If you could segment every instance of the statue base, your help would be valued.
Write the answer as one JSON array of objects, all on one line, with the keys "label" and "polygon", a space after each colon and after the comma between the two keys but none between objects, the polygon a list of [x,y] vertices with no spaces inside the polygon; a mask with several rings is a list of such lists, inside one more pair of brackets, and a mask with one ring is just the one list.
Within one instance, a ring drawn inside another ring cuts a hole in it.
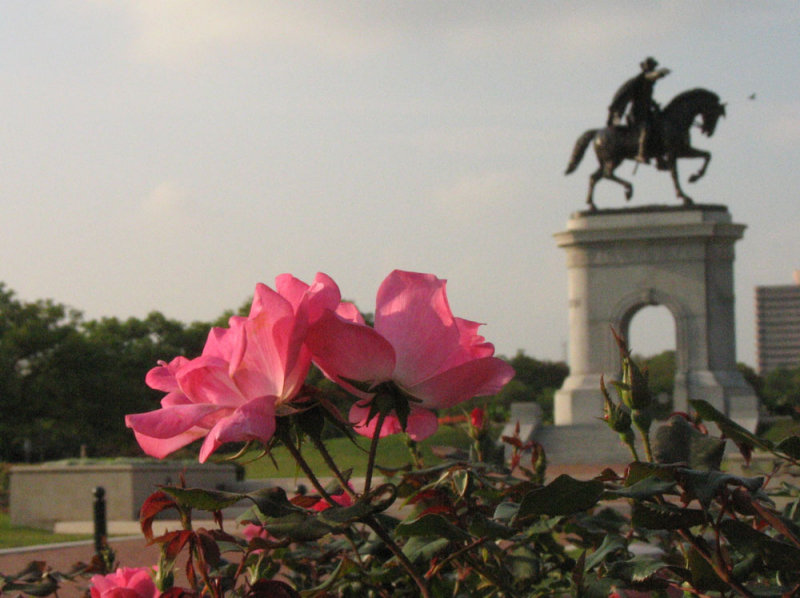
[{"label": "statue base", "polygon": [[644,206],[635,208],[574,213],[564,231],[554,236],[567,255],[570,333],[569,360],[571,373],[555,396],[555,424],[560,425],[583,425],[595,422],[602,416],[603,404],[600,382],[602,375],[612,397],[616,394],[609,382],[620,378],[620,354],[610,329],[629,339],[630,322],[639,310],[649,305],[662,305],[668,309],[675,321],[676,339],[676,372],[673,402],[675,410],[688,411],[689,399],[704,399],[748,429],[754,430],[758,417],[758,400],[736,367],[733,277],[734,243],[742,237],[745,226],[733,223],[726,207],[721,205],[695,205],[686,207]]}]

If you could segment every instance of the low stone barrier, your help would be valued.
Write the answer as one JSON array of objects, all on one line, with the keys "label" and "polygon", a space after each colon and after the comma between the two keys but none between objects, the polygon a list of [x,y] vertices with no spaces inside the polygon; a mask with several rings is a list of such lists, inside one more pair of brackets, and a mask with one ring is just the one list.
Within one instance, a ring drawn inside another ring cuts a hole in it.
[{"label": "low stone barrier", "polygon": [[224,489],[235,489],[237,480],[236,467],[232,464],[207,464],[161,461],[111,460],[107,461],[75,460],[32,465],[12,466],[10,474],[10,524],[51,529],[56,521],[91,521],[93,516],[93,489],[100,485],[106,490],[106,511],[108,520],[138,520],[140,508],[146,498],[161,485],[178,484],[182,473],[189,487]]}]

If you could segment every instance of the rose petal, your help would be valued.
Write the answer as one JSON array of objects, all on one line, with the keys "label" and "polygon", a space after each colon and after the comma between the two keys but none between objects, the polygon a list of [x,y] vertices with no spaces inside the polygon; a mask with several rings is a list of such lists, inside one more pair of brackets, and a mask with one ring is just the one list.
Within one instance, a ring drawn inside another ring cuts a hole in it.
[{"label": "rose petal", "polygon": [[405,387],[406,391],[423,401],[424,406],[430,408],[445,408],[477,396],[484,396],[496,394],[506,383],[512,379],[515,373],[512,367],[500,358],[488,357],[466,362],[454,368],[441,372],[430,378],[410,387]]},{"label": "rose petal", "polygon": [[256,398],[241,406],[228,416],[220,420],[208,434],[201,448],[199,458],[200,462],[205,462],[210,455],[220,446],[229,442],[243,442],[251,440],[258,440],[266,444],[274,433],[276,424],[274,412],[275,396]]},{"label": "rose petal", "polygon": [[[411,410],[407,420],[407,427],[405,431],[412,440],[419,441],[424,439],[435,433],[438,428],[438,421],[436,415],[430,410],[414,406]],[[356,403],[351,408],[349,414],[349,420],[355,424],[353,429],[356,433],[370,438],[374,436],[377,426],[378,416],[373,417],[370,421],[366,421],[370,411],[369,407]],[[386,416],[382,425],[379,437],[384,437],[389,435],[403,432],[402,426],[396,414],[392,413]]]},{"label": "rose petal", "polygon": [[168,438],[155,438],[144,435],[134,430],[134,435],[140,447],[146,454],[155,458],[162,459],[179,449],[203,437],[207,434],[208,430],[206,429],[195,427],[181,434]]},{"label": "rose petal", "polygon": [[219,406],[235,408],[246,401],[241,392],[229,375],[229,366],[227,362],[219,358],[207,356],[200,356],[181,369],[178,374],[178,381],[181,388],[184,392],[194,403],[201,404],[209,403]]},{"label": "rose petal", "polygon": [[375,383],[391,379],[395,361],[394,350],[386,340],[372,328],[344,320],[329,310],[309,330],[306,342],[311,351],[313,360],[327,376],[342,384],[342,378]]},{"label": "rose petal", "polygon": [[158,439],[166,439],[185,432],[199,423],[209,414],[219,409],[216,405],[208,404],[186,404],[168,407],[145,413],[125,415],[126,426],[145,436]]},{"label": "rose petal", "polygon": [[161,361],[159,366],[153,368],[146,374],[145,381],[147,385],[154,389],[169,392],[177,390],[178,386],[175,375],[179,368],[186,364],[189,360],[182,356],[178,356],[168,363]]},{"label": "rose petal", "polygon": [[395,270],[384,280],[379,289],[376,302],[375,328],[394,348],[397,360],[393,377],[402,384],[409,386],[427,378],[437,372],[453,352],[459,349],[460,334],[447,301],[444,281],[432,275]]}]

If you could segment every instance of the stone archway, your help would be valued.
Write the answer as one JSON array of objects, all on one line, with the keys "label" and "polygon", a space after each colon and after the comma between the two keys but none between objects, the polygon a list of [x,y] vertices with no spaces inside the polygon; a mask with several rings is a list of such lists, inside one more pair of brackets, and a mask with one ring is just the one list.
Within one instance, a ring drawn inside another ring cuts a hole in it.
[{"label": "stone archway", "polygon": [[757,401],[754,393],[736,368],[733,279],[734,243],[742,237],[744,225],[732,223],[726,207],[706,205],[676,208],[657,207],[577,213],[569,219],[567,230],[556,235],[557,243],[567,252],[570,338],[569,348],[570,375],[555,396],[555,424],[562,425],[595,423],[602,414],[601,375],[607,380],[618,378],[621,361],[609,328],[627,334],[634,315],[645,305],[662,305],[668,309],[675,321],[676,339],[676,379],[673,399],[676,410],[686,410],[688,399],[703,398],[748,428],[754,428],[757,418]]}]

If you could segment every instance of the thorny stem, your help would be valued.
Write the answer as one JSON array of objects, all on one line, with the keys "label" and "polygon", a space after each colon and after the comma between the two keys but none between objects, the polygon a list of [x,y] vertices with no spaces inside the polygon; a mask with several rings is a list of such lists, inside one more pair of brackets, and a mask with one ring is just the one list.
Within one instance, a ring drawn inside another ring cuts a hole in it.
[{"label": "thorny stem", "polygon": [[648,431],[641,426],[637,424],[634,417],[634,422],[636,426],[639,430],[642,437],[643,444],[645,455],[647,462],[651,463],[655,462],[652,452],[652,449]]},{"label": "thorny stem", "polygon": [[323,499],[324,499],[330,504],[334,504],[332,497],[324,488],[298,449],[294,444],[288,431],[281,432],[281,439],[294,459],[301,468],[308,479]]},{"label": "thorny stem", "polygon": [[430,569],[425,575],[426,578],[430,578],[437,574],[449,562],[474,549],[488,541],[488,538],[484,537],[478,539],[463,547],[457,551],[449,555]]},{"label": "thorny stem", "polygon": [[350,497],[354,499],[357,497],[357,493],[352,489],[333,459],[324,443],[318,437],[312,437],[312,441],[328,467],[339,482],[342,488]]},{"label": "thorny stem", "polygon": [[699,544],[691,533],[687,530],[678,530],[678,534],[685,540],[690,543],[697,552],[711,567],[719,577],[722,580],[726,583],[736,592],[740,595],[750,598],[755,597],[752,593],[734,579],[726,568],[717,563],[713,557]]},{"label": "thorny stem", "polygon": [[412,578],[420,590],[420,595],[424,598],[430,598],[430,592],[424,578],[415,570],[413,565],[392,538],[376,519],[370,515],[364,519],[364,523],[373,530],[394,555]]},{"label": "thorny stem", "polygon": [[385,413],[379,412],[377,416],[377,423],[374,434],[371,441],[368,457],[367,469],[365,476],[365,483],[363,493],[367,494],[370,490],[375,461],[380,434],[385,418]]}]

